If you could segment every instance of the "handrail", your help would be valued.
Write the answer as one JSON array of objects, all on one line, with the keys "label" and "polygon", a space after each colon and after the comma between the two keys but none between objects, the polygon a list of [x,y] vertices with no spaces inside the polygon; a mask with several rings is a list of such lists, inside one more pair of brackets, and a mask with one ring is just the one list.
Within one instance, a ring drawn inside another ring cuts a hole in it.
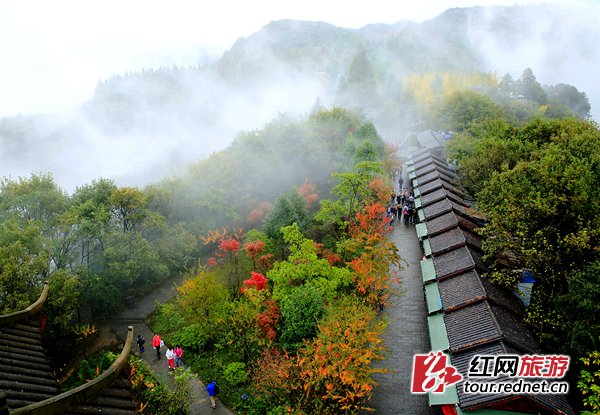
[{"label": "handrail", "polygon": [[98,377],[85,384],[54,397],[20,408],[10,411],[10,415],[52,415],[65,413],[72,407],[82,404],[88,399],[94,396],[103,389],[110,385],[116,377],[127,364],[127,358],[131,350],[133,339],[133,327],[129,326],[126,341],[121,353],[112,365]]},{"label": "handrail", "polygon": [[7,403],[6,392],[2,390],[0,390],[0,415],[9,415],[9,411]]},{"label": "handrail", "polygon": [[0,326],[7,326],[23,320],[36,314],[42,309],[44,303],[48,297],[49,287],[48,281],[45,281],[42,292],[37,300],[26,308],[25,309],[8,314],[4,315],[0,315]]}]

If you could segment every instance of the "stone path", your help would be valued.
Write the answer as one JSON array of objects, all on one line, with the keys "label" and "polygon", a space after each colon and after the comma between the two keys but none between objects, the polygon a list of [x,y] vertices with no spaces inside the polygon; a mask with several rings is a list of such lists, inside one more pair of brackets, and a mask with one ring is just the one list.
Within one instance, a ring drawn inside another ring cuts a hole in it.
[{"label": "stone path", "polygon": [[[148,365],[160,381],[172,385],[172,375],[168,374],[167,362],[164,356],[165,348],[161,350],[161,360],[157,359],[156,353],[152,346],[152,338],[154,334],[144,321],[154,310],[157,303],[164,303],[176,295],[175,285],[182,282],[183,277],[177,277],[166,282],[154,290],[148,295],[114,316],[104,330],[108,328],[121,338],[126,334],[128,325],[133,325],[134,339],[140,334],[146,339],[146,351],[139,354],[137,344],[134,345],[135,354],[140,356]],[[211,409],[209,398],[203,383],[194,375],[191,380],[192,400],[189,414],[194,415],[214,414],[219,415],[235,415],[218,400],[216,410]],[[185,364],[185,353],[183,359]]]},{"label": "stone path", "polygon": [[[429,352],[429,344],[426,317],[426,312],[420,270],[420,263],[422,253],[413,224],[406,226],[397,219],[394,224],[395,228],[388,237],[397,245],[400,254],[404,261],[403,270],[399,271],[399,282],[393,287],[397,292],[390,304],[381,314],[389,321],[384,337],[387,351],[385,360],[376,363],[375,366],[389,369],[388,373],[373,376],[379,385],[374,389],[373,398],[368,405],[375,409],[375,414],[392,415],[431,415],[435,413],[428,405],[426,395],[414,395],[410,393],[410,384],[413,354]],[[404,184],[408,183],[406,175],[404,175]],[[397,187],[398,181],[396,177],[394,182]]]}]

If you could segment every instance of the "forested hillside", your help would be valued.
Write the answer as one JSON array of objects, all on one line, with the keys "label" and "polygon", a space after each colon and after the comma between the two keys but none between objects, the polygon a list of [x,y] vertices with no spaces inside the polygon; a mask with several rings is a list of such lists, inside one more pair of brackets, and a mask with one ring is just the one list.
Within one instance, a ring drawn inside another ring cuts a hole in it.
[{"label": "forested hillside", "polygon": [[[431,107],[454,90],[467,88],[493,95],[507,72],[512,79],[518,80],[527,68],[532,68],[531,74],[554,82],[539,82],[548,98],[539,102],[518,89],[494,100],[524,99],[521,118],[530,117],[542,105],[548,105],[551,116],[573,114],[583,117],[590,113],[588,96],[596,100],[595,84],[583,68],[594,64],[596,58],[590,39],[597,26],[580,19],[576,25],[570,11],[554,5],[539,6],[452,9],[425,23],[400,22],[393,25],[370,25],[360,29],[339,28],[326,23],[284,20],[271,23],[247,38],[241,38],[214,64],[186,68],[170,67],[116,75],[99,82],[94,94],[74,117],[48,119],[42,116],[21,116],[0,120],[1,175],[27,175],[30,170],[51,170],[69,190],[99,176],[110,176],[122,183],[141,185],[184,171],[186,164],[225,147],[241,132],[259,128],[280,114],[286,113],[293,117],[309,113],[315,104],[359,109],[371,119],[381,134],[394,140],[404,133],[430,127],[437,108]],[[41,146],[52,149],[43,153],[31,150]],[[76,182],[74,176],[85,178]]]},{"label": "forested hillside", "polygon": [[[170,345],[183,345],[190,366],[206,380],[218,378],[224,399],[241,414],[356,413],[367,408],[374,387],[372,362],[382,358],[381,334],[385,325],[376,317],[389,298],[394,267],[401,266],[397,248],[384,237],[390,230],[386,209],[392,189],[388,180],[401,166],[398,154],[417,142],[416,133],[427,128],[449,132],[447,151],[485,223],[483,248],[493,281],[514,289],[525,269],[538,280],[526,318],[549,353],[563,352],[598,363],[599,145],[598,126],[590,118],[592,107],[582,85],[591,85],[584,76],[563,80],[560,71],[571,74],[576,57],[589,64],[597,56],[590,52],[589,34],[598,32],[585,21],[577,27],[562,7],[544,6],[452,9],[422,24],[406,22],[349,29],[318,22],[274,21],[247,38],[239,39],[218,61],[206,66],[158,68],[116,75],[99,82],[93,96],[72,116],[25,115],[0,119],[0,206],[0,314],[21,309],[38,297],[44,279],[50,280],[47,339],[54,347],[54,364],[64,364],[81,333],[170,277],[188,275],[174,300],[158,307],[152,323]],[[581,372],[581,390],[597,391],[598,368],[581,362],[570,375],[573,385]],[[172,408],[151,401],[149,410],[173,415]],[[521,57],[536,49],[536,65]],[[540,72],[553,83],[538,81]],[[544,24],[531,25],[532,15]]]}]

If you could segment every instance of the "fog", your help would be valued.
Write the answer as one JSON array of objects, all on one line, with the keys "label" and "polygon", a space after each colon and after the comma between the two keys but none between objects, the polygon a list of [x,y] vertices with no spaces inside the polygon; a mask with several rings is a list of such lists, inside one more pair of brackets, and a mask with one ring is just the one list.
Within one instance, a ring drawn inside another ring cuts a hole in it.
[{"label": "fog", "polygon": [[[600,120],[600,85],[597,80],[596,72],[600,65],[600,49],[598,45],[600,38],[600,4],[592,3],[585,5],[559,6],[561,19],[557,20],[555,14],[541,14],[539,9],[526,6],[521,7],[525,13],[523,20],[515,22],[507,22],[497,17],[497,8],[487,8],[485,17],[482,21],[474,22],[471,41],[475,44],[481,45],[481,53],[486,65],[500,75],[510,73],[515,79],[520,76],[524,68],[528,67],[532,69],[538,81],[543,84],[551,84],[564,83],[572,85],[586,93],[592,106],[591,113],[594,120]],[[507,23],[527,33],[525,39],[518,37],[519,31],[515,31],[513,36],[494,36],[500,23]]]},{"label": "fog", "polygon": [[[184,172],[188,164],[229,145],[240,132],[259,129],[281,113],[297,118],[308,114],[318,99],[325,107],[336,104],[336,90],[340,78],[348,75],[347,61],[334,68],[291,70],[289,65],[260,47],[260,42],[254,44],[250,54],[258,68],[253,75],[244,76],[243,67],[241,76],[228,78],[217,70],[221,56],[217,44],[203,45],[186,40],[178,46],[154,36],[154,48],[144,41],[142,34],[132,37],[119,31],[106,36],[138,47],[108,55],[110,42],[88,45],[97,52],[95,62],[107,62],[103,68],[72,57],[58,43],[68,35],[50,37],[50,48],[44,49],[30,38],[23,38],[23,43],[2,41],[2,50],[14,56],[30,42],[40,54],[22,56],[23,75],[31,81],[28,87],[11,96],[8,84],[15,73],[8,72],[3,75],[2,89],[6,91],[0,103],[0,142],[0,176],[28,176],[32,172],[51,172],[60,186],[70,192],[78,186],[100,177],[112,178],[120,185],[143,185]],[[568,83],[586,93],[590,100],[593,118],[600,119],[600,87],[594,78],[600,59],[596,43],[600,38],[598,5],[583,7],[564,7],[560,22],[531,8],[531,14],[518,22],[511,22],[527,35],[517,38],[498,34],[498,9],[492,8],[486,11],[485,18],[470,24],[465,33],[471,44],[480,54],[481,70],[495,72],[500,76],[508,71],[516,78],[529,66],[542,84]],[[111,85],[113,75],[119,75],[122,86],[131,81],[132,92],[147,90],[138,77],[147,68],[193,66],[177,70],[177,88],[163,91],[170,100],[183,106],[145,103],[122,107],[123,123],[118,129],[112,124],[121,114],[106,118],[98,109],[98,93],[103,85]],[[240,26],[240,35],[252,40],[252,24]],[[88,87],[90,74],[101,79],[95,94]],[[84,57],[93,54],[81,42],[78,46]],[[76,75],[60,71],[65,63],[72,66]],[[436,44],[440,39],[430,38],[429,44]],[[44,90],[53,91],[49,94],[34,95]],[[388,129],[382,128],[387,135],[394,135]],[[367,117],[374,113],[365,107]],[[383,137],[394,140],[399,137]]]}]

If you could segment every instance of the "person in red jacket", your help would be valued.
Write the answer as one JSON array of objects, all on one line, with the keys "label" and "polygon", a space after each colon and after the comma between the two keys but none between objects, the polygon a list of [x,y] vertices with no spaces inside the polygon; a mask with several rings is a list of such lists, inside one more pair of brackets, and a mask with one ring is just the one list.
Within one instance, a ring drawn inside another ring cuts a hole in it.
[{"label": "person in red jacket", "polygon": [[162,339],[161,338],[158,334],[154,334],[153,341],[153,347],[156,349],[157,355],[158,360],[160,360],[160,351],[161,343]]}]

